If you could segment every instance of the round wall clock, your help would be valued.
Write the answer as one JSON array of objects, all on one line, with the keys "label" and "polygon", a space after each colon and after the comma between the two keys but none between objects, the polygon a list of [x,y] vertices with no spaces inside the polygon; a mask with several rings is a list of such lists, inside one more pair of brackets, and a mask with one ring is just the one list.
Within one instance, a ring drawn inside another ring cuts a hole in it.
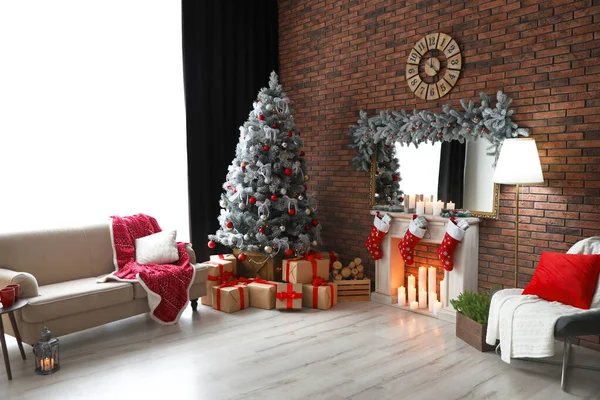
[{"label": "round wall clock", "polygon": [[446,34],[442,33],[433,33],[426,36],[419,40],[409,54],[406,69],[406,79],[411,90],[417,96],[425,100],[435,100],[440,98],[447,94],[457,82],[462,68],[462,59],[460,49],[456,41]]}]

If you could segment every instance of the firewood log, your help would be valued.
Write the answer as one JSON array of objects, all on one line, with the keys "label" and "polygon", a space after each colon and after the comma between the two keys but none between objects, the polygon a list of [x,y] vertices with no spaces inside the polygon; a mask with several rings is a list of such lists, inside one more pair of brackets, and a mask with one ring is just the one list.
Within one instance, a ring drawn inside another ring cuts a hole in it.
[{"label": "firewood log", "polygon": [[334,276],[334,280],[336,281],[340,281],[344,279],[343,278],[341,274],[338,274]]},{"label": "firewood log", "polygon": [[348,265],[348,268],[353,269],[351,268],[355,268],[356,264],[354,262],[350,262]]},{"label": "firewood log", "polygon": [[334,271],[335,270],[340,270],[342,267],[342,263],[339,261],[335,261],[332,266],[333,266]]},{"label": "firewood log", "polygon": [[355,265],[360,265],[362,262],[361,258],[355,258],[354,261]]},{"label": "firewood log", "polygon": [[351,269],[347,267],[345,267],[341,269],[341,276],[344,278],[349,278],[351,275]]},{"label": "firewood log", "polygon": [[364,279],[364,274],[363,272],[359,272],[356,277],[358,278],[356,279]]},{"label": "firewood log", "polygon": [[359,272],[363,272],[364,268],[365,267],[361,264],[357,265],[356,267]]}]

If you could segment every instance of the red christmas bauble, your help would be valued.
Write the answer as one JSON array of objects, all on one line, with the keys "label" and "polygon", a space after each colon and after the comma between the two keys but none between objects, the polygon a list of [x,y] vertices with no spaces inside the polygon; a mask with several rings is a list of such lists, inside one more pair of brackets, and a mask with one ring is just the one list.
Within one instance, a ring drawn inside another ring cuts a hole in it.
[{"label": "red christmas bauble", "polygon": [[253,205],[256,203],[256,198],[254,196],[250,196],[248,200],[249,203]]},{"label": "red christmas bauble", "polygon": [[301,136],[301,133],[299,132],[296,133],[298,134],[296,135]]},{"label": "red christmas bauble", "polygon": [[400,196],[402,197],[398,197],[400,198],[398,199],[400,202],[404,202],[404,197]]},{"label": "red christmas bauble", "polygon": [[400,177],[396,174],[395,173],[392,177],[394,181],[397,181],[399,178]]},{"label": "red christmas bauble", "polygon": [[273,123],[272,126],[273,128],[277,128],[277,123]]},{"label": "red christmas bauble", "polygon": [[293,251],[291,249],[287,249],[286,251],[285,249],[285,255],[287,256],[291,256],[293,255]]},{"label": "red christmas bauble", "polygon": [[259,229],[259,233],[264,234],[266,230],[264,229],[266,228],[262,227],[260,228]]},{"label": "red christmas bauble", "polygon": [[305,225],[305,230],[310,230],[310,225],[308,224]]},{"label": "red christmas bauble", "polygon": [[274,202],[278,200],[278,197],[274,194],[271,195],[271,200]]},{"label": "red christmas bauble", "polygon": [[316,227],[319,223],[317,219],[312,219],[311,224],[312,222],[312,225]]},{"label": "red christmas bauble", "polygon": [[233,227],[233,223],[231,221],[227,221],[226,226],[228,229],[232,229]]},{"label": "red christmas bauble", "polygon": [[237,189],[235,187],[233,190],[234,193],[237,193]]},{"label": "red christmas bauble", "polygon": [[300,151],[299,155],[301,156],[305,156],[305,152],[304,151]]},{"label": "red christmas bauble", "polygon": [[292,170],[290,168],[286,168],[284,172],[286,174],[284,175],[291,176],[292,174]]},{"label": "red christmas bauble", "polygon": [[293,135],[292,131],[288,131],[287,135],[288,133],[288,137],[291,137]]},{"label": "red christmas bauble", "polygon": [[291,208],[288,212],[288,213],[290,216],[294,216],[296,214],[296,210],[293,208]]},{"label": "red christmas bauble", "polygon": [[267,151],[271,148],[267,145],[264,145],[263,147],[264,151]]},{"label": "red christmas bauble", "polygon": [[216,243],[212,240],[211,239],[208,243],[208,247],[212,249],[216,247]]},{"label": "red christmas bauble", "polygon": [[258,117],[259,120],[264,120],[265,119],[264,115],[260,114]]},{"label": "red christmas bauble", "polygon": [[303,185],[303,188],[306,193],[307,190],[307,186],[305,185]]},{"label": "red christmas bauble", "polygon": [[243,262],[244,261],[246,260],[246,255],[244,253],[240,253],[237,258],[238,258],[238,260]]}]

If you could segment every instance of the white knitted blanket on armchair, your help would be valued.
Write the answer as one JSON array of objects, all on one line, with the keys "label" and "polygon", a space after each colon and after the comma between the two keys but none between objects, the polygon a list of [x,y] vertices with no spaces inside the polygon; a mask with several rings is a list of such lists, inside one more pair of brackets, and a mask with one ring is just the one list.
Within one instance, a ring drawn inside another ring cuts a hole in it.
[{"label": "white knitted blanket on armchair", "polygon": [[[600,308],[600,280],[592,301],[591,310],[584,310],[557,302],[549,302],[532,295],[521,295],[523,289],[505,289],[495,293],[492,298],[488,320],[486,342],[491,345],[495,345],[497,340],[500,340],[501,356],[502,360],[510,364],[510,358],[521,358],[525,357],[538,358],[554,356],[554,327],[557,320],[563,316],[589,312],[596,308]],[[600,254],[600,237],[591,237],[575,244],[567,253],[572,254]]]}]

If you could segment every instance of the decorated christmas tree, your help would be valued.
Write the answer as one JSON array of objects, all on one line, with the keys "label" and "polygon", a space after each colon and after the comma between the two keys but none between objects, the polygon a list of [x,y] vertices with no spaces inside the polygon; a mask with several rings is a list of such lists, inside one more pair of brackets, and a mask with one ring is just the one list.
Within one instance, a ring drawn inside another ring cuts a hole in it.
[{"label": "decorated christmas tree", "polygon": [[321,243],[320,234],[321,226],[316,216],[316,203],[313,197],[307,193],[307,184],[309,177],[306,172],[302,140],[294,122],[293,111],[289,106],[289,99],[278,82],[277,74],[272,71],[268,87],[260,90],[248,119],[240,129],[240,136],[235,156],[229,168],[220,201],[221,211],[219,218],[220,228],[214,235],[209,235],[209,247],[213,248],[217,242],[241,252],[238,258],[243,261],[246,257],[244,252],[259,252],[272,257],[281,253],[287,256],[303,255]]}]

